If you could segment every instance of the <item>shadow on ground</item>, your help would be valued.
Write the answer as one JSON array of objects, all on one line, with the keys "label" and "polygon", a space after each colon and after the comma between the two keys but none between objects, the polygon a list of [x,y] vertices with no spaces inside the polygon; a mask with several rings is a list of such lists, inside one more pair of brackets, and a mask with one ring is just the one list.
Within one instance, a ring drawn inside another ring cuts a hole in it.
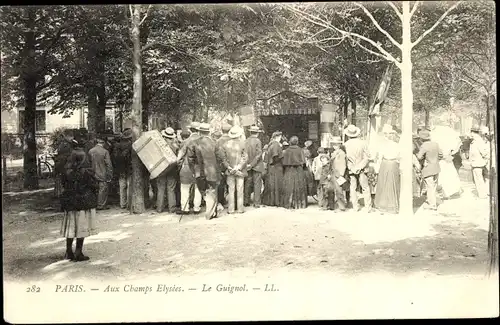
[{"label": "shadow on ground", "polygon": [[476,228],[475,224],[467,223],[459,226],[443,225],[434,225],[433,227],[438,234],[433,236],[406,239],[388,243],[365,244],[361,242],[354,243],[358,248],[358,252],[351,256],[344,258],[342,264],[336,266],[336,270],[348,273],[358,273],[384,271],[398,274],[423,271],[440,275],[463,274],[477,274],[485,272],[488,258],[487,251],[487,231]]}]

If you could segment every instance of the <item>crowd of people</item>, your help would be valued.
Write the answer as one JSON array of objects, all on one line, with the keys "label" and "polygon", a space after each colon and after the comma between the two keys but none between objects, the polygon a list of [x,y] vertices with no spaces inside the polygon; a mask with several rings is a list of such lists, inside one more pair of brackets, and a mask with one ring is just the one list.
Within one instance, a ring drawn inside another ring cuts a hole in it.
[{"label": "crowd of people", "polygon": [[[399,209],[400,177],[400,150],[397,131],[390,125],[383,126],[383,136],[376,149],[370,148],[368,142],[361,138],[361,130],[353,124],[344,129],[345,142],[341,137],[332,137],[328,147],[316,148],[310,140],[301,145],[297,136],[286,137],[279,131],[273,132],[268,143],[263,146],[261,138],[263,131],[254,125],[248,128],[249,138],[241,127],[227,121],[222,123],[220,131],[211,133],[210,124],[192,122],[188,129],[177,134],[171,126],[161,130],[161,134],[176,157],[175,168],[170,168],[151,181],[145,172],[145,198],[157,212],[167,211],[180,214],[200,214],[204,206],[204,215],[209,221],[226,208],[228,213],[243,213],[246,207],[274,206],[289,209],[305,209],[313,196],[321,209],[339,212],[349,210],[371,212],[375,209],[385,213],[397,213]],[[115,142],[103,135],[92,138],[76,135],[70,130],[65,131],[56,156],[56,194],[60,197],[61,209],[65,212],[60,232],[67,240],[66,258],[75,261],[89,260],[82,252],[84,238],[96,233],[95,222],[96,210],[107,209],[110,190],[119,192],[120,208],[129,209],[131,204],[132,144],[132,129],[125,129]],[[438,187],[446,199],[461,194],[458,172],[460,165],[460,143],[445,149],[430,138],[430,130],[420,128],[414,140],[414,196],[419,197],[426,193],[426,209],[438,209]],[[470,153],[473,178],[479,197],[484,198],[489,194],[485,182],[489,156],[484,132],[474,127]],[[359,204],[358,193],[362,194],[363,204]],[[71,249],[76,237],[76,251]],[[153,194],[152,201],[148,192],[151,187]]]}]

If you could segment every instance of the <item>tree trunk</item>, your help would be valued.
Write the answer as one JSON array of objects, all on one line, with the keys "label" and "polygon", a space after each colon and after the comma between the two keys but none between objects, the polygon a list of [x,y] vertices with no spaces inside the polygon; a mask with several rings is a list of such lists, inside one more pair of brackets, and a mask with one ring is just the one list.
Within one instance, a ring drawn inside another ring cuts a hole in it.
[{"label": "tree trunk", "polygon": [[181,127],[181,116],[182,118],[181,109],[181,97],[180,92],[176,92],[174,104],[174,113],[175,119],[172,124],[175,129],[180,129]]},{"label": "tree trunk", "polygon": [[[498,272],[499,263],[498,258],[498,204],[497,181],[497,168],[496,159],[493,164],[493,159],[490,159],[489,163],[490,177],[489,181],[490,189],[490,219],[488,237],[489,266],[488,271],[490,275]],[[494,135],[490,140],[490,157],[496,157],[497,148],[496,141],[497,128],[496,111],[496,105],[495,96],[488,96],[487,105],[488,113],[487,120],[490,122],[488,126],[490,129],[490,133]]]},{"label": "tree trunk", "polygon": [[[133,141],[136,141],[140,136],[142,132],[142,77],[141,54],[140,31],[139,25],[141,20],[140,13],[141,5],[131,5],[133,8],[133,14],[131,18],[131,37],[133,44],[133,64],[134,68],[133,83],[133,99],[131,115],[133,136]],[[135,213],[142,213],[145,211],[144,192],[144,184],[143,165],[136,152],[132,149],[132,198],[131,211]]]},{"label": "tree trunk", "polygon": [[411,41],[410,8],[410,3],[404,1],[402,4],[402,12],[403,18],[402,29],[402,54],[401,77],[402,105],[402,119],[401,123],[402,131],[400,142],[401,154],[402,159],[400,163],[401,175],[400,207],[399,214],[403,216],[413,215],[412,171],[412,137],[413,115],[412,69],[411,52],[412,48]]},{"label": "tree trunk", "polygon": [[353,126],[354,125],[356,125],[357,121],[356,115],[357,111],[356,102],[355,96],[353,94],[349,94],[349,100],[351,104],[352,111],[352,115],[351,117]]},{"label": "tree trunk", "polygon": [[150,111],[149,105],[150,99],[150,94],[148,86],[147,81],[143,73],[142,78],[142,121],[143,125],[142,126],[142,130],[145,131],[152,130],[152,118],[151,120],[152,115]]},{"label": "tree trunk", "polygon": [[429,109],[424,109],[424,120],[425,128],[429,128],[430,120],[430,113]]},{"label": "tree trunk", "polygon": [[87,87],[87,104],[88,108],[87,121],[87,126],[89,133],[91,133],[95,134],[98,132],[97,123],[98,114],[97,112],[98,108],[97,101],[97,95],[94,87]]},{"label": "tree trunk", "polygon": [[24,36],[25,43],[24,47],[26,62],[22,76],[24,91],[25,108],[24,115],[24,130],[23,163],[24,181],[23,188],[29,190],[38,189],[37,163],[36,132],[36,89],[37,76],[36,75],[36,59],[35,44],[36,40],[35,35],[34,28],[36,13],[34,8],[28,8],[28,16],[27,30]]},{"label": "tree trunk", "polygon": [[38,189],[37,163],[36,132],[35,114],[36,112],[36,81],[34,78],[30,78],[24,81],[25,110],[24,113],[24,158],[23,162],[24,182],[24,189],[29,190]]},{"label": "tree trunk", "polygon": [[232,111],[233,107],[233,86],[231,78],[229,81],[229,86],[227,92],[226,107],[226,111],[232,115],[233,115],[234,112]]},{"label": "tree trunk", "polygon": [[97,133],[104,133],[106,130],[106,105],[107,101],[106,97],[104,81],[104,76],[102,76],[102,80],[100,81],[98,86],[97,89],[97,112],[96,129]]}]

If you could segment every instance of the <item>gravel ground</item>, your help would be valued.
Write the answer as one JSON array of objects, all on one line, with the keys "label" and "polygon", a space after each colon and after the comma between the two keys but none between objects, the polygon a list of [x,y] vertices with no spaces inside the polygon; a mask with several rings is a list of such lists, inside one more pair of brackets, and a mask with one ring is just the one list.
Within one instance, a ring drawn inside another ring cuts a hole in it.
[{"label": "gravel ground", "polygon": [[54,210],[51,190],[3,195],[4,279],[10,281],[77,279],[112,279],[132,280],[146,276],[165,275],[204,275],[216,272],[240,272],[253,275],[258,272],[291,271],[325,272],[353,276],[377,272],[387,272],[397,275],[425,272],[436,275],[484,274],[487,258],[488,201],[473,198],[471,184],[464,184],[464,193],[461,199],[446,201],[440,206],[439,213],[432,213],[419,208],[413,216],[401,218],[397,215],[365,214],[348,212],[335,214],[330,211],[321,211],[314,205],[305,210],[291,211],[280,208],[265,207],[260,209],[249,209],[244,215],[222,215],[218,218],[207,222],[203,217],[185,216],[179,223],[179,216],[166,213],[158,214],[150,211],[140,215],[130,215],[126,210],[112,209],[98,213],[99,234],[86,238],[84,252],[92,259],[87,262],[77,263],[61,260],[65,249],[64,239],[58,235],[62,214]]}]

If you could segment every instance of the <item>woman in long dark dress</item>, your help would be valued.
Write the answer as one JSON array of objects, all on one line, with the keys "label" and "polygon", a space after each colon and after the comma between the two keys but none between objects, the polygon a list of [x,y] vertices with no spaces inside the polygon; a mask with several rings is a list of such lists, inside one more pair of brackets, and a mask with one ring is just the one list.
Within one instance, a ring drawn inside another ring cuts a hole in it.
[{"label": "woman in long dark dress", "polygon": [[[93,174],[89,157],[85,152],[81,144],[75,144],[75,148],[68,159],[65,168],[65,172],[63,181],[64,191],[60,198],[62,207],[65,213],[61,227],[61,235],[66,238],[66,251],[65,258],[74,261],[85,261],[90,259],[82,253],[83,248],[84,238],[93,235],[97,233],[94,223],[96,214],[98,186]],[[72,249],[73,239],[76,238],[76,248],[74,254]]]},{"label": "woman in long dark dress", "polygon": [[283,157],[284,175],[284,184],[283,189],[284,195],[283,206],[288,209],[299,209],[307,207],[307,182],[305,173],[306,165],[306,161],[303,149],[298,146],[298,138],[294,135],[290,140],[290,147],[285,152]]},{"label": "woman in long dark dress", "polygon": [[374,202],[375,208],[382,212],[397,213],[399,210],[400,178],[400,171],[399,166],[400,152],[398,143],[394,142],[395,136],[395,131],[393,131],[392,127],[384,127],[384,132],[386,139],[378,154],[381,161],[378,176],[375,198]]},{"label": "woman in long dark dress", "polygon": [[266,159],[267,169],[265,189],[263,196],[263,204],[269,206],[282,206],[283,184],[283,168],[282,163],[283,155],[283,151],[280,144],[280,140],[282,135],[278,130],[272,134],[272,139],[268,146]]}]

